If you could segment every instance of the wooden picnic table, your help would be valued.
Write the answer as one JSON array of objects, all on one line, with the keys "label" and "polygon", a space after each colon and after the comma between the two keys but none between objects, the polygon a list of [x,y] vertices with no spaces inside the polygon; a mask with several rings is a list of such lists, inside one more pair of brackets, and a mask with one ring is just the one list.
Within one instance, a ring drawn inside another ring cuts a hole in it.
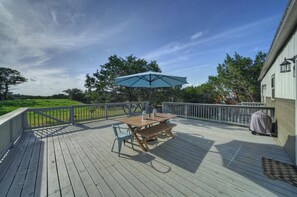
[{"label": "wooden picnic table", "polygon": [[[146,143],[144,144],[143,140],[140,140],[137,134],[139,134],[141,130],[144,130],[144,128],[150,126],[164,123],[168,121],[170,119],[176,117],[176,115],[174,114],[170,114],[158,113],[154,116],[149,117],[147,113],[146,117],[142,120],[142,116],[133,116],[125,118],[118,119],[118,121],[123,123],[127,124],[130,129],[136,140],[140,146],[142,150],[146,151],[149,149],[143,145],[147,144]],[[172,133],[171,136],[173,136]]]}]

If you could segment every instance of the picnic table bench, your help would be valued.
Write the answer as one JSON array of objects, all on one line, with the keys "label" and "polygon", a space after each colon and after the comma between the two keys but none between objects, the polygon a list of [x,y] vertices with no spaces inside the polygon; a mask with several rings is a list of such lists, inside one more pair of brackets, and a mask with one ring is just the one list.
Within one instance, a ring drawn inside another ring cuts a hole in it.
[{"label": "picnic table bench", "polygon": [[[176,126],[177,125],[168,122],[169,119],[176,117],[176,115],[174,114],[168,114],[158,113],[154,115],[156,116],[142,118],[144,117],[140,116],[135,116],[124,118],[119,119],[118,121],[124,123],[126,123],[130,129],[141,149],[145,151],[148,151],[148,149],[146,141],[150,138],[154,136],[158,136],[156,135],[163,132],[168,135],[172,137],[173,137],[173,135],[171,131],[174,126]],[[142,136],[142,140],[138,137]]]},{"label": "picnic table bench", "polygon": [[147,140],[153,137],[155,137],[159,134],[163,132],[171,137],[175,137],[174,136],[171,131],[174,126],[176,126],[176,124],[171,124],[173,123],[164,122],[166,123],[162,123],[155,125],[153,125],[149,127],[139,130],[137,134],[141,135],[143,139],[143,144],[146,146],[147,150],[149,149],[147,144]]}]

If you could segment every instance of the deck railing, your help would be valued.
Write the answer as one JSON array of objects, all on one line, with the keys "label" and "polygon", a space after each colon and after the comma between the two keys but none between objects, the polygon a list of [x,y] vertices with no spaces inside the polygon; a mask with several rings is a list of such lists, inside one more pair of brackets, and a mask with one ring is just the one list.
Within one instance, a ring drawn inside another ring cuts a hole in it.
[{"label": "deck railing", "polygon": [[[99,119],[107,119],[113,117],[137,115],[141,113],[147,106],[148,102],[128,102],[124,103],[108,103],[102,104],[80,105],[64,107],[43,108],[33,109],[22,108],[7,114],[0,117],[0,158],[5,154],[10,147],[14,144],[16,139],[23,133],[24,129],[28,129],[66,124],[73,124],[84,121]],[[165,113],[174,113],[181,117],[198,119],[245,126],[249,125],[251,114],[259,110],[263,111],[274,119],[274,108],[270,107],[258,106],[234,105],[199,104],[189,103],[182,103],[164,102],[162,106],[162,111]]]},{"label": "deck railing", "polygon": [[26,108],[21,108],[19,109],[9,113],[2,116],[0,116],[0,161],[2,160],[1,159],[9,149],[10,148],[14,145],[14,143],[19,137],[23,132],[24,129],[26,125],[25,117],[25,113],[24,112],[28,109]]},{"label": "deck railing", "polygon": [[120,103],[109,103],[91,104],[70,106],[66,107],[62,107],[42,108],[28,109],[26,113],[27,124],[27,128],[37,128],[50,126],[54,126],[64,124],[74,124],[79,122],[100,119],[107,119],[113,117],[128,115],[128,116],[140,114],[142,110],[146,108],[148,102],[124,102]]},{"label": "deck railing", "polygon": [[222,123],[244,126],[249,126],[251,117],[253,113],[260,110],[264,112],[270,116],[274,121],[274,116],[275,112],[273,107],[256,106],[234,105],[209,104],[189,103],[184,103],[164,102],[162,105],[162,109],[164,113],[171,113],[176,114],[181,117],[212,121]]},{"label": "deck railing", "polygon": [[0,116],[0,160],[14,144],[21,135],[25,129],[30,129],[43,127],[54,126],[65,124],[73,124],[84,121],[100,119],[107,119],[112,117],[137,115],[141,113],[147,106],[148,102],[142,101],[144,102],[134,102],[112,103],[97,104],[85,105],[80,105],[63,107],[41,108],[21,108],[7,114]]}]

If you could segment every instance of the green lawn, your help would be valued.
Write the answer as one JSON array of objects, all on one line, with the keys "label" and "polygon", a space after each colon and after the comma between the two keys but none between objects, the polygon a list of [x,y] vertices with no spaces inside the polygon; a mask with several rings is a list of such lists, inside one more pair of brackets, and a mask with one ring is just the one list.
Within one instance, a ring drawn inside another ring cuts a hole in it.
[{"label": "green lawn", "polygon": [[68,99],[20,99],[16,100],[12,100],[4,101],[0,101],[0,116],[15,110],[22,107],[35,108],[53,107],[64,106],[68,106],[80,104],[79,102]]}]

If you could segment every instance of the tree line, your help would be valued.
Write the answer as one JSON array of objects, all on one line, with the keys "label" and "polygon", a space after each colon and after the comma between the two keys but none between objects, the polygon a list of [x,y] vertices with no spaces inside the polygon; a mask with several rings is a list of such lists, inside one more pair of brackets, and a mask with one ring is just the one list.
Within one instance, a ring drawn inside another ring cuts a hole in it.
[{"label": "tree line", "polygon": [[[166,88],[160,88],[152,89],[152,101],[153,105],[160,105],[163,101],[182,102],[205,103],[230,103],[235,104],[241,102],[253,102],[260,101],[260,83],[257,79],[259,75],[266,57],[265,53],[259,52],[254,58],[240,56],[237,52],[233,57],[227,54],[224,62],[217,65],[217,75],[208,77],[208,81],[202,84],[197,86]],[[161,72],[161,69],[155,60],[149,62],[144,59],[138,58],[131,54],[125,58],[114,55],[109,57],[107,63],[102,65],[93,73],[86,74],[85,84],[86,90],[84,91],[77,88],[69,89],[63,91],[70,99],[86,103],[122,102],[123,101],[139,101],[148,100],[149,96],[149,91],[145,88],[132,88],[114,85],[114,80],[116,77],[150,71],[157,72]],[[13,85],[17,85],[28,80],[17,71],[9,68],[0,67],[0,99],[6,99],[9,92],[9,87]],[[52,95],[58,98],[62,98],[63,94]],[[19,99],[23,96],[18,95]]]},{"label": "tree line", "polygon": [[[259,75],[265,60],[267,54],[260,52],[256,55],[254,60],[248,57],[241,56],[236,52],[233,57],[227,54],[224,62],[217,66],[217,76],[209,76],[207,82],[197,86],[192,86],[184,88],[179,87],[171,88],[161,88],[153,89],[153,94],[152,101],[154,105],[160,104],[164,101],[184,102],[205,103],[224,103],[235,104],[241,102],[253,102],[260,101],[260,83],[257,79]],[[100,66],[100,69],[93,73],[86,75],[85,87],[87,88],[86,97],[89,97],[91,101],[100,102],[131,101],[144,100],[148,100],[148,91],[144,88],[132,88],[113,85],[115,77],[149,71],[162,72],[156,61],[149,62],[131,55],[124,59],[115,55],[109,58],[107,63]]]}]

